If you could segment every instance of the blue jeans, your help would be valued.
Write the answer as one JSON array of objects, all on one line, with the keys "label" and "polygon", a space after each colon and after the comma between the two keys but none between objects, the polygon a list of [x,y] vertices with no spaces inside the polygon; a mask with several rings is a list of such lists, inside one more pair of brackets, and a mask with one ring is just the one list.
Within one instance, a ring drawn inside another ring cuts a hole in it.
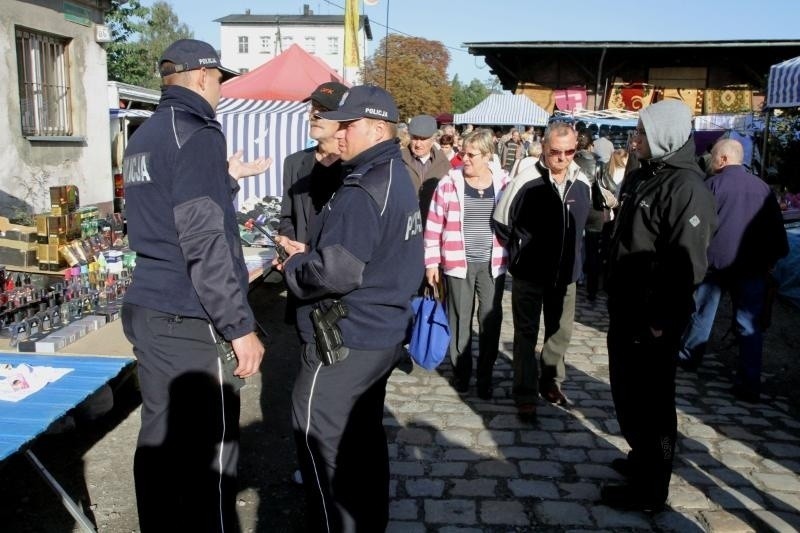
[{"label": "blue jeans", "polygon": [[694,294],[695,310],[683,338],[679,358],[682,363],[699,364],[706,350],[723,289],[730,290],[733,307],[735,332],[739,345],[739,361],[735,379],[735,383],[756,394],[760,393],[760,382],[763,342],[763,335],[758,321],[762,313],[766,288],[765,276],[758,276],[736,279],[724,284],[712,276],[708,276],[704,282],[699,285]]}]

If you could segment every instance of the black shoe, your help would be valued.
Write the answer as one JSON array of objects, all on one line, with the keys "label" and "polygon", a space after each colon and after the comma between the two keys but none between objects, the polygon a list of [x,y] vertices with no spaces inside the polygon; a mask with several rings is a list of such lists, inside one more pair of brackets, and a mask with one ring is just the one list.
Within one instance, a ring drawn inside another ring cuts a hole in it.
[{"label": "black shoe", "polygon": [[519,420],[526,423],[532,423],[536,421],[536,404],[517,404],[517,415]]},{"label": "black shoe", "polygon": [[553,383],[546,388],[542,390],[540,394],[544,399],[550,403],[555,405],[564,406],[568,405],[568,401],[567,397],[563,394],[557,384]]},{"label": "black shoe", "polygon": [[609,507],[622,510],[650,512],[654,513],[663,510],[665,502],[647,498],[641,491],[636,489],[630,485],[609,485],[601,488],[601,496],[600,503]]},{"label": "black shoe", "polygon": [[753,403],[755,404],[760,403],[760,394],[756,392],[749,389],[743,385],[739,384],[734,384],[731,389],[731,392],[736,399],[748,403]]},{"label": "black shoe", "polygon": [[678,366],[686,371],[692,372],[696,372],[700,366],[702,361],[698,358],[694,358],[686,359],[678,358]]},{"label": "black shoe", "polygon": [[633,466],[629,458],[616,458],[610,463],[610,467],[618,473],[623,476],[627,478],[632,477],[633,471]]},{"label": "black shoe", "polygon": [[462,380],[455,377],[451,379],[451,386],[460,394],[466,394],[469,390],[469,380]]},{"label": "black shoe", "polygon": [[493,389],[491,386],[487,386],[477,385],[477,394],[480,399],[485,400],[491,400],[493,396]]}]

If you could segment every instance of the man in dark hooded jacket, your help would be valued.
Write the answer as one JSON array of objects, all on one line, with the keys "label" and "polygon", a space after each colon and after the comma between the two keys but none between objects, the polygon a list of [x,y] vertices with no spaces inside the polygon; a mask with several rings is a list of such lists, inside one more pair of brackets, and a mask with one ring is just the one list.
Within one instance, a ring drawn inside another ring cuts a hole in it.
[{"label": "man in dark hooded jacket", "polygon": [[602,487],[601,502],[612,507],[650,511],[661,510],[667,498],[676,438],[675,383],[676,360],[682,334],[693,312],[693,288],[703,280],[707,267],[706,251],[717,224],[714,198],[703,184],[704,175],[695,162],[690,109],[681,102],[667,99],[640,111],[640,122],[636,130],[637,154],[643,165],[626,180],[621,197],[621,207],[611,240],[609,253],[608,302],[610,320],[608,338],[611,389],[620,429],[631,448],[627,458],[613,461],[612,466],[628,478],[628,484]]}]

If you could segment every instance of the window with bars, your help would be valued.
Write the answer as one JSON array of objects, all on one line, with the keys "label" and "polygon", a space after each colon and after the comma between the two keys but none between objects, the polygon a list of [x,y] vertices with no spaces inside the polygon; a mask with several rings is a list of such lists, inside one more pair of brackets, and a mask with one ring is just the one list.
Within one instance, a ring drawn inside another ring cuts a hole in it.
[{"label": "window with bars", "polygon": [[23,136],[72,136],[72,118],[68,47],[68,39],[39,33],[25,29],[15,29],[21,118]]},{"label": "window with bars", "polygon": [[249,52],[249,40],[247,36],[239,36],[238,39],[238,43],[239,53],[245,54]]}]

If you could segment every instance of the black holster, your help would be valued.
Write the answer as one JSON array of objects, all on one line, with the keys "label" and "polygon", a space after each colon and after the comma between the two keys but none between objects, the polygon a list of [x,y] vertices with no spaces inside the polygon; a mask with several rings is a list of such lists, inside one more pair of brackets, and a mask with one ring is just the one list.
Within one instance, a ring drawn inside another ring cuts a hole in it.
[{"label": "black holster", "polygon": [[345,359],[349,353],[349,349],[344,346],[340,329],[337,324],[340,319],[347,316],[347,308],[340,300],[333,300],[328,308],[324,309],[321,303],[316,303],[311,312],[311,318],[314,330],[314,335],[318,359],[326,366],[334,364]]}]

